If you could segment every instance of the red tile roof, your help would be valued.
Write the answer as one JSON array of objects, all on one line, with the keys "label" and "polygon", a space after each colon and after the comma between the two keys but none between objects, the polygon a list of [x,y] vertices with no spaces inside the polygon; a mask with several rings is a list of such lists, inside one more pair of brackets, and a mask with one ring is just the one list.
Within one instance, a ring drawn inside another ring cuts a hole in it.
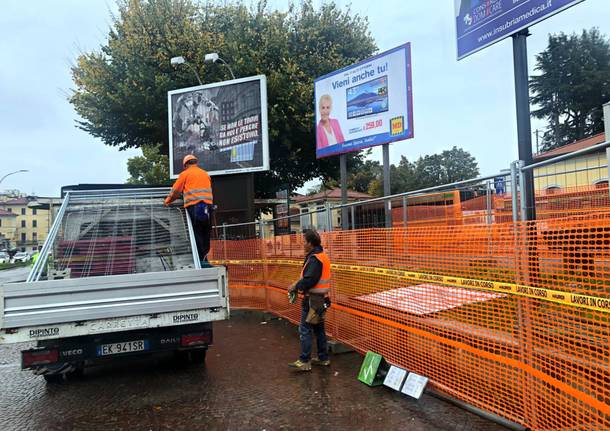
[{"label": "red tile roof", "polygon": [[28,200],[25,198],[15,198],[5,201],[0,201],[0,205],[26,205],[28,204]]},{"label": "red tile roof", "polygon": [[601,133],[591,137],[583,139],[567,145],[544,152],[540,153],[534,155],[534,160],[539,161],[548,159],[557,156],[570,153],[579,150],[591,147],[591,146],[605,142],[605,133]]},{"label": "red tile roof", "polygon": [[17,215],[15,213],[11,212],[1,209],[0,210],[0,216],[12,216],[17,217]]},{"label": "red tile roof", "polygon": [[[294,200],[295,203],[302,203],[321,200],[341,200],[341,188],[332,188],[334,189],[327,190],[308,196],[303,196],[295,197]],[[363,193],[351,190],[347,191],[348,196],[348,200],[361,200],[370,199],[374,197],[366,193]]]}]

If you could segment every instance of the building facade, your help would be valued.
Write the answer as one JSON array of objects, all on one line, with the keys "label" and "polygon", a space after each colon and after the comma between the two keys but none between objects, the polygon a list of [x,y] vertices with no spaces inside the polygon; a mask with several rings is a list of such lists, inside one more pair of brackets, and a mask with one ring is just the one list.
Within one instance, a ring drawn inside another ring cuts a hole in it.
[{"label": "building facade", "polygon": [[[333,206],[341,204],[341,188],[334,188],[327,190],[308,196],[302,196],[294,199],[295,206],[299,208],[300,216],[300,226],[303,228],[314,228],[320,231],[324,231],[340,229],[342,225],[341,220],[341,211],[332,211],[329,218],[326,209],[327,203]],[[348,203],[370,199],[371,195],[351,190],[348,190],[347,197]]]},{"label": "building facade", "polygon": [[[541,192],[557,192],[586,187],[607,186],[608,182],[608,161],[606,149],[602,149],[593,153],[582,155],[577,155],[561,161],[535,169],[534,173],[535,189]],[[605,135],[602,133],[546,152],[534,155],[534,163],[594,146],[605,141]]]},{"label": "building facade", "polygon": [[0,251],[10,249],[13,242],[16,237],[17,231],[17,215],[12,212],[2,209],[0,209]]},{"label": "building facade", "polygon": [[48,234],[53,221],[55,212],[58,207],[60,202],[59,198],[47,198],[30,196],[26,197],[6,198],[0,202],[0,232],[8,243],[7,248],[22,251],[35,251],[43,244]]}]

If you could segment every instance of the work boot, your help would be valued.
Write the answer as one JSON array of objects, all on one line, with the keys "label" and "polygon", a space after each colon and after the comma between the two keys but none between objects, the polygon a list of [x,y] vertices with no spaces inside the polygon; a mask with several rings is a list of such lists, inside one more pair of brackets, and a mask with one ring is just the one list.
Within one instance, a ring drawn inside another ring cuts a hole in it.
[{"label": "work boot", "polygon": [[325,367],[330,366],[331,362],[329,359],[325,360],[321,360],[318,358],[312,358],[311,360],[311,364],[314,365],[321,366]]},{"label": "work boot", "polygon": [[296,361],[289,364],[288,365],[289,367],[297,369],[299,371],[311,371],[311,362],[307,362],[301,361],[300,359]]}]

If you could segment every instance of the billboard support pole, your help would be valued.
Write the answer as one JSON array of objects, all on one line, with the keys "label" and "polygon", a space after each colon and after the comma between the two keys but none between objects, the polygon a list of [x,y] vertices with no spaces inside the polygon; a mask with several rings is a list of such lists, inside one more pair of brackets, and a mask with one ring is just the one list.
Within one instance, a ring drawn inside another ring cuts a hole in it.
[{"label": "billboard support pole", "polygon": [[[519,159],[523,161],[526,166],[532,164],[533,160],[529,96],[529,82],[527,52],[527,39],[529,32],[527,28],[512,36],[513,40],[513,49],[515,84],[516,104],[518,139],[518,147]],[[525,220],[536,220],[535,209],[533,175],[533,170],[526,170],[524,183],[520,185],[522,194],[524,195],[526,207]]]},{"label": "billboard support pole", "polygon": [[[390,171],[389,152],[389,144],[382,144],[383,152],[383,188],[384,196],[388,196],[391,195]],[[392,227],[391,212],[391,201],[384,201],[385,223],[385,227]]]},{"label": "billboard support pole", "polygon": [[341,202],[344,207],[341,208],[341,230],[349,230],[348,221],[348,210],[345,206],[348,202],[347,181],[347,154],[340,154],[340,171],[341,193]]}]

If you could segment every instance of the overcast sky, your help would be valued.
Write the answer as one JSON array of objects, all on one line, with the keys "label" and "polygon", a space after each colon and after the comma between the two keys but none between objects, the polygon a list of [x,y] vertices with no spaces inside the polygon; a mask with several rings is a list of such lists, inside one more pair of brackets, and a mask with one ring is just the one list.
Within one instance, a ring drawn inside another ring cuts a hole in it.
[{"label": "overcast sky", "polygon": [[[116,9],[113,1],[97,0],[65,0],[45,1],[0,0],[0,176],[18,169],[29,169],[30,172],[13,175],[4,180],[0,189],[19,189],[24,192],[47,196],[58,195],[62,184],[122,182],[128,177],[126,159],[138,154],[138,150],[119,152],[75,127],[76,114],[65,98],[72,87],[70,67],[80,52],[93,50],[105,43],[110,23],[110,10]],[[354,11],[368,17],[372,33],[381,51],[412,41],[413,86],[415,139],[391,145],[391,163],[397,163],[402,155],[412,159],[457,145],[472,153],[479,162],[482,174],[492,174],[507,167],[517,156],[511,39],[505,40],[461,61],[456,61],[454,10],[454,2],[450,0],[384,0],[378,3],[368,0],[338,1],[340,5],[351,4]],[[581,3],[532,27],[528,43],[531,71],[534,65],[534,55],[546,48],[548,33],[564,31],[569,33],[596,26],[606,35],[610,35],[610,0],[586,0]],[[372,156],[380,160],[381,150],[376,148]],[[271,3],[283,8],[286,2],[276,0]],[[540,122],[534,122],[532,129],[545,126]]]}]

